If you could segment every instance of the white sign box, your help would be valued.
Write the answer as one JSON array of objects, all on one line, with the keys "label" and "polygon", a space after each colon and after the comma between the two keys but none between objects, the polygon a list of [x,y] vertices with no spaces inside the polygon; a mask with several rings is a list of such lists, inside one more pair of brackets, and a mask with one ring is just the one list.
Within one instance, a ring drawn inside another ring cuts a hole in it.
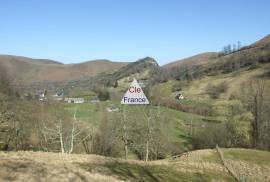
[{"label": "white sign box", "polygon": [[132,104],[136,105],[139,104],[149,104],[149,102],[142,89],[138,83],[136,79],[134,79],[129,88],[125,94],[121,101],[121,104]]}]

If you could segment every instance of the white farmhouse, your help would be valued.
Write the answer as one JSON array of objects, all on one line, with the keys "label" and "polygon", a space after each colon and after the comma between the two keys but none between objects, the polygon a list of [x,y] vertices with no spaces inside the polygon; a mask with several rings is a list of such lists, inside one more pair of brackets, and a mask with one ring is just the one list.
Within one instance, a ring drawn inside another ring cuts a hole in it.
[{"label": "white farmhouse", "polygon": [[68,103],[73,103],[80,104],[85,102],[84,98],[65,98],[64,101]]},{"label": "white farmhouse", "polygon": [[179,94],[176,94],[175,99],[179,100],[183,100],[185,98],[181,93],[177,93]]}]

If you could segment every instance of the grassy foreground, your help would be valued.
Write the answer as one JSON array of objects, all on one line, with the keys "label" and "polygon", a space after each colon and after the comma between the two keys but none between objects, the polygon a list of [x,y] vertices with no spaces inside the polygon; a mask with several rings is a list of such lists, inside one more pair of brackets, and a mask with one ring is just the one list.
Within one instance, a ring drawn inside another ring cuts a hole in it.
[{"label": "grassy foreground", "polygon": [[[0,153],[0,181],[88,181],[209,181],[234,181],[234,179],[223,166],[220,160],[219,156],[215,150],[208,149],[208,150],[191,151],[189,155],[184,155],[176,159],[168,159],[146,163],[142,161],[129,160],[127,161],[120,159],[111,158],[94,155],[80,155],[74,154],[70,155],[57,153],[31,152],[18,152]],[[251,181],[256,180],[256,176],[262,181],[270,181],[270,153],[261,151],[240,149],[223,149],[225,157],[234,162],[235,170],[245,173],[247,181]],[[245,169],[236,167],[240,164],[245,164]],[[253,178],[248,178],[249,174]],[[255,165],[256,171],[253,170]],[[255,155],[256,160],[253,160]],[[244,155],[239,155],[241,153]]]}]

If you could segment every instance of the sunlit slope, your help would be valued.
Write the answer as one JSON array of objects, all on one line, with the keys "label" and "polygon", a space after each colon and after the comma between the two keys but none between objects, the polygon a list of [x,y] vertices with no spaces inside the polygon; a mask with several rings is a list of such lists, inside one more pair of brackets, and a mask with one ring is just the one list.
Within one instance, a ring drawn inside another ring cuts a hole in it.
[{"label": "sunlit slope", "polygon": [[202,65],[207,63],[210,62],[218,57],[218,53],[214,52],[206,52],[208,53],[204,53],[200,54],[187,58],[180,60],[175,61],[164,65],[163,67],[166,68],[170,68],[182,66],[187,66]]},{"label": "sunlit slope", "polygon": [[209,76],[204,76],[204,77],[187,82],[182,82],[174,80],[170,80],[167,82],[155,85],[153,89],[152,89],[154,93],[161,95],[161,98],[169,97],[170,98],[174,98],[177,91],[174,91],[173,88],[176,84],[179,84],[182,90],[181,91],[186,98],[190,100],[205,100],[210,99],[207,93],[207,88],[209,84],[216,85],[224,82],[227,84],[228,88],[225,93],[221,94],[220,99],[229,99],[231,95],[237,94],[241,94],[242,89],[244,84],[249,84],[253,79],[257,79],[266,78],[266,82],[270,84],[269,75],[270,64],[261,64],[254,68],[244,68],[237,71],[225,74],[226,73]]}]

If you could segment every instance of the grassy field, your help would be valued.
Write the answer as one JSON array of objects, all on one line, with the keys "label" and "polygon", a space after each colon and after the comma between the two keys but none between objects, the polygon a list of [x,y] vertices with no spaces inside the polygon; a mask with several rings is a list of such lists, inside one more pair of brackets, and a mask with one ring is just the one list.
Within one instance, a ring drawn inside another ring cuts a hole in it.
[{"label": "grassy field", "polygon": [[[151,181],[184,181],[188,182],[207,181],[235,181],[222,164],[216,150],[209,149],[205,150],[193,151],[176,159],[165,159],[146,163],[142,161],[130,160],[125,160],[94,155],[63,154],[57,153],[33,152],[0,152],[0,181],[70,181]],[[246,175],[246,181],[270,181],[270,153],[255,150],[237,149],[222,149],[224,152],[225,159],[233,159],[236,171],[241,171],[240,164],[245,164],[246,173],[254,175],[250,178]],[[256,166],[256,170],[254,170],[253,166]],[[253,157],[256,153],[256,159]]]},{"label": "grassy field", "polygon": [[[173,141],[177,144],[182,145],[179,147],[190,147],[191,141],[190,135],[191,126],[191,122],[194,130],[203,126],[205,122],[203,117],[195,114],[187,113],[171,109],[164,107],[160,107],[160,112],[162,116],[157,122],[161,124],[171,124],[173,131],[171,131],[173,137]],[[70,113],[70,117],[72,117],[77,107],[77,119],[84,122],[91,124],[96,127],[98,127],[101,120],[104,116],[111,117],[118,115],[118,116],[122,114],[123,106],[119,103],[113,102],[108,102],[91,103],[77,104],[64,104],[64,109]],[[145,109],[152,108],[153,112],[157,112],[158,107],[154,106],[125,106],[129,118],[136,120],[140,116],[141,116]],[[108,112],[106,109],[112,105],[116,105],[121,110],[114,112]]]},{"label": "grassy field", "polygon": [[[263,166],[270,167],[270,159],[269,152],[265,151],[252,150],[244,149],[225,149],[224,152],[224,157],[227,159],[236,160],[254,163],[255,164]],[[251,156],[250,154],[252,153],[253,155]]]}]

